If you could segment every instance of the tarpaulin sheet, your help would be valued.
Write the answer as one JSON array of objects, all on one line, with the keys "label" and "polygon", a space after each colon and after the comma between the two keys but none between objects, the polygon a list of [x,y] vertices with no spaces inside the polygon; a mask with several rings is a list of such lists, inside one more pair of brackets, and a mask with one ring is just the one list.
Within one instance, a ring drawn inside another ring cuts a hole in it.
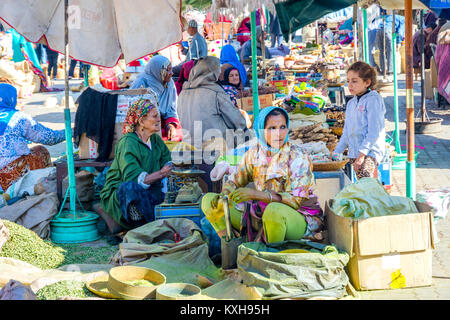
[{"label": "tarpaulin sheet", "polygon": [[279,19],[282,32],[286,42],[289,38],[289,34],[294,32],[300,28],[309,24],[328,14],[350,6],[357,2],[356,0],[332,0],[334,1],[326,0],[291,0],[284,2],[280,2],[275,4],[277,15]]}]

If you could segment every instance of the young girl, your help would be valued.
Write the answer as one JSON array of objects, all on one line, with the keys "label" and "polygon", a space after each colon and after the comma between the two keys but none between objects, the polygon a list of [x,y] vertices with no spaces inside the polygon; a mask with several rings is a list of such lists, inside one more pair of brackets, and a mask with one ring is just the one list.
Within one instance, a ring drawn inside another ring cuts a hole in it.
[{"label": "young girl", "polygon": [[347,104],[345,116],[345,123],[342,136],[333,153],[333,159],[341,158],[343,152],[348,146],[348,156],[358,179],[365,177],[373,177],[376,169],[384,156],[385,148],[385,107],[382,96],[374,90],[376,83],[376,70],[364,62],[359,61],[350,66],[347,72],[348,84],[349,91],[354,96]]}]

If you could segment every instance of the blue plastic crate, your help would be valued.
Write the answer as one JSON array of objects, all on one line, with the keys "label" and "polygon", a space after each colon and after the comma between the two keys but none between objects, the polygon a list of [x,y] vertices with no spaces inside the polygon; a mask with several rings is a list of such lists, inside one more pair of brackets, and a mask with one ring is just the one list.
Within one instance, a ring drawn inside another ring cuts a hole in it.
[{"label": "blue plastic crate", "polygon": [[197,204],[190,204],[186,205],[178,204],[164,204],[155,206],[155,220],[161,219],[174,218],[187,218],[191,220],[196,223],[200,228],[201,224],[201,220],[204,216],[199,203]]}]

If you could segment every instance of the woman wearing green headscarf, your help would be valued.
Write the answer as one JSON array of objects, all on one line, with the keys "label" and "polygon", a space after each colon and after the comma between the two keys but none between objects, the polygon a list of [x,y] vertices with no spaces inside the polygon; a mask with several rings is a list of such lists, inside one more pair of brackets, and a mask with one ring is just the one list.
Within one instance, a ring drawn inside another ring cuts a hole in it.
[{"label": "woman wearing green headscarf", "polygon": [[158,133],[161,127],[161,119],[156,103],[146,99],[140,99],[129,108],[123,130],[124,136],[117,142],[114,160],[106,175],[106,183],[100,194],[100,205],[95,207],[96,211],[104,218],[111,232],[116,233],[123,229],[132,229],[154,220],[154,207],[164,201],[164,196],[162,180],[171,174],[171,155],[169,150]]},{"label": "woman wearing green headscarf", "polygon": [[[254,128],[258,139],[258,144],[248,150],[241,161],[236,171],[224,185],[221,193],[229,197],[231,221],[234,229],[241,229],[241,221],[246,221],[248,226],[252,225],[252,220],[262,220],[263,234],[262,240],[268,243],[305,238],[313,240],[322,240],[321,230],[323,225],[323,213],[312,190],[313,182],[312,163],[307,154],[299,147],[290,143],[288,139],[288,128],[289,120],[287,112],[282,108],[270,107],[262,109],[254,124]],[[221,195],[209,193],[202,198],[202,210],[221,238],[225,235],[225,223]],[[247,241],[254,241],[256,231],[247,226]],[[254,182],[254,188],[246,187],[250,182]]]}]

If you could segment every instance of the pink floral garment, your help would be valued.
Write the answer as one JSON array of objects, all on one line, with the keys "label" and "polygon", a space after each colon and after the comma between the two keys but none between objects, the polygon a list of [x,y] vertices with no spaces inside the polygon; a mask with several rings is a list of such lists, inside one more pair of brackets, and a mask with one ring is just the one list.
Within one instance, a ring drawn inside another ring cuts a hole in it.
[{"label": "pink floral garment", "polygon": [[[275,154],[269,161],[262,147],[258,144],[247,151],[238,167],[236,171],[225,184],[222,192],[229,193],[238,188],[247,186],[250,182],[254,182],[255,188],[259,191],[272,191],[278,193],[282,198],[282,202],[298,211],[305,217],[308,226],[307,231],[304,237],[313,240],[322,240],[321,236],[314,236],[323,229],[323,213],[313,192],[314,178],[312,171],[312,163],[308,155],[297,146],[287,142],[281,149],[279,153]],[[251,214],[255,217],[255,212],[265,210],[267,204],[260,201],[251,201]],[[243,211],[245,207],[245,203],[241,203],[235,206],[239,210]]]},{"label": "pink floral garment", "polygon": [[244,156],[236,171],[230,178],[224,186],[223,191],[228,192],[232,192],[237,188],[244,187],[251,182],[255,183],[255,188],[259,191],[272,191],[278,193],[282,198],[282,202],[297,210],[300,209],[302,202],[304,198],[308,199],[310,195],[314,181],[312,170],[312,163],[307,154],[303,152],[300,148],[287,142],[277,154],[275,154],[269,162],[263,149],[259,144],[249,149]]}]

